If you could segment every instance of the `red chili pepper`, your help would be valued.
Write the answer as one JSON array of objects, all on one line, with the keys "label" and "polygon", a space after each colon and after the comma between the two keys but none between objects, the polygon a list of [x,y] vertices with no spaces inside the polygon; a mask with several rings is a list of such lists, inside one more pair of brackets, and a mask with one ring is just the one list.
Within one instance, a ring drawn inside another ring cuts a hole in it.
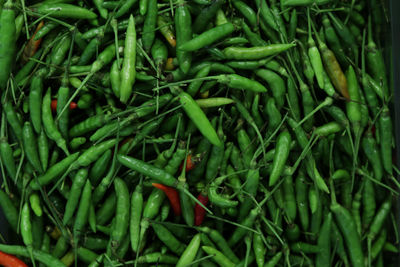
[{"label": "red chili pepper", "polygon": [[[201,225],[204,219],[206,212],[206,210],[201,206],[197,203],[196,203],[194,208],[195,216],[195,226],[197,226]],[[207,195],[205,195],[202,193],[200,193],[197,198],[201,204],[202,203],[205,207],[207,205],[208,201],[209,200]]]},{"label": "red chili pepper", "polygon": [[77,103],[76,103],[72,101],[70,104],[70,109],[72,110],[77,108]]},{"label": "red chili pepper", "polygon": [[14,256],[0,251],[0,265],[6,267],[29,267],[25,263],[16,257]]},{"label": "red chili pepper", "polygon": [[372,125],[371,130],[373,136],[375,137],[376,129],[375,125]]},{"label": "red chili pepper", "polygon": [[177,216],[181,214],[181,209],[179,196],[178,192],[174,188],[166,186],[162,184],[156,183],[152,183],[153,186],[161,190],[165,193],[169,200],[174,213]]},{"label": "red chili pepper", "polygon": [[25,47],[24,50],[23,54],[23,58],[24,62],[27,62],[31,56],[32,57],[35,54],[42,40],[42,38],[38,40],[34,40],[35,36],[39,29],[43,27],[44,23],[42,20],[38,25],[35,31],[35,32],[31,37],[29,41]]},{"label": "red chili pepper", "polygon": [[[57,109],[57,99],[53,99],[51,102],[51,108],[54,113]],[[72,110],[76,108],[77,108],[77,104],[75,102],[71,102],[70,105],[70,110]]]},{"label": "red chili pepper", "polygon": [[118,147],[119,148],[126,144],[126,143],[130,142],[135,138],[131,137],[128,137],[119,142]]},{"label": "red chili pepper", "polygon": [[[132,137],[126,137],[125,139],[121,140],[118,144],[118,150],[122,149],[120,148],[122,147],[128,143],[130,143],[135,139]],[[112,149],[112,154],[111,154],[113,158],[114,153],[114,149]]]},{"label": "red chili pepper", "polygon": [[[194,169],[196,166],[196,165],[200,160],[200,156],[193,156],[190,154],[188,154],[186,162],[186,172],[187,172]],[[184,161],[183,161],[180,166],[180,170],[181,172],[184,164]]]}]

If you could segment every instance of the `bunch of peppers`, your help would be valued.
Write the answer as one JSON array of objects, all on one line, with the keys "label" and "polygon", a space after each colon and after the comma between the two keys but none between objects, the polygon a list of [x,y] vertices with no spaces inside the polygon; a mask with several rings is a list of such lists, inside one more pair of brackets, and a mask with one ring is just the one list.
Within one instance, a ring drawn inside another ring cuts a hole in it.
[{"label": "bunch of peppers", "polygon": [[400,173],[394,164],[394,144],[391,108],[393,89],[388,61],[384,55],[383,40],[389,29],[387,7],[379,0],[251,0],[113,0],[42,0],[30,1],[0,0],[0,143],[1,173],[0,206],[11,228],[21,239],[14,243],[0,244],[0,264],[10,267],[37,266],[256,266],[261,267],[284,266],[391,266],[394,256],[400,252],[395,207],[400,185],[395,176]]}]

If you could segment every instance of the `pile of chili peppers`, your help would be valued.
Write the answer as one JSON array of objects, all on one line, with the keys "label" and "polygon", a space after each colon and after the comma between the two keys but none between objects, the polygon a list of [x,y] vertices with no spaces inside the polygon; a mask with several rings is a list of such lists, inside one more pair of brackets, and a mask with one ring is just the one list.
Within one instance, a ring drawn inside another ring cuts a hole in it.
[{"label": "pile of chili peppers", "polygon": [[32,1],[0,0],[0,78],[1,110],[0,141],[1,173],[0,206],[11,228],[21,239],[0,243],[0,264],[10,267],[20,266],[256,266],[260,267],[285,266],[395,266],[399,243],[395,207],[400,185],[395,177],[399,172],[393,163],[394,134],[391,113],[392,86],[384,39],[389,29],[387,9],[380,0],[253,0],[138,0],[115,1],[97,0],[40,0]]}]

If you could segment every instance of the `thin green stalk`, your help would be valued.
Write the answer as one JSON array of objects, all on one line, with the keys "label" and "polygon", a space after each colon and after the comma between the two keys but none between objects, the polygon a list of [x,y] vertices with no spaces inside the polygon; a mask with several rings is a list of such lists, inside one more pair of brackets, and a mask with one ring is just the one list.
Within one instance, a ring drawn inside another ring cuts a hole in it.
[{"label": "thin green stalk", "polygon": [[26,12],[25,2],[24,0],[20,0],[22,8],[23,15],[24,19],[25,28],[27,40],[31,39],[30,38],[29,30],[28,26],[28,22]]}]

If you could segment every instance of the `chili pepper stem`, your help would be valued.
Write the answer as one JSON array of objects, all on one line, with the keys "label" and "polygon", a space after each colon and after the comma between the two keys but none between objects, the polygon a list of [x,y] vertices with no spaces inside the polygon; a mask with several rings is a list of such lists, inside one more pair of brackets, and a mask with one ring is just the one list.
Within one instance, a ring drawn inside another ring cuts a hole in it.
[{"label": "chili pepper stem", "polygon": [[53,191],[57,189],[56,188],[61,184],[59,183],[64,183],[64,181],[67,176],[70,172],[71,171],[73,170],[73,165],[70,165],[70,166],[63,175],[51,189],[48,194],[49,195],[51,195]]},{"label": "chili pepper stem", "polygon": [[352,177],[352,182],[351,189],[353,190],[355,178],[356,167],[357,163],[359,147],[361,139],[362,132],[361,129],[357,129],[359,130],[355,133],[356,137],[353,158],[353,167],[351,175]]},{"label": "chili pepper stem", "polygon": [[18,179],[20,175],[19,175],[21,171],[23,162],[25,157],[25,153],[24,150],[22,150],[21,157],[20,161],[17,168],[15,179],[15,183],[19,182],[18,181]]},{"label": "chili pepper stem", "polygon": [[332,204],[336,204],[337,202],[335,191],[333,180],[334,179],[329,179],[329,182],[331,194],[331,202]]},{"label": "chili pepper stem", "polygon": [[208,76],[206,77],[200,77],[198,78],[185,80],[171,83],[169,83],[165,85],[163,85],[157,88],[153,89],[153,91],[157,91],[162,89],[170,87],[177,86],[188,83],[196,81],[203,81],[212,80],[216,80],[221,76]]},{"label": "chili pepper stem", "polygon": [[276,231],[275,228],[276,227],[273,227],[269,221],[263,216],[261,216],[261,218],[263,221],[272,232],[274,235],[278,240],[281,244],[282,245],[286,244],[284,242]]},{"label": "chili pepper stem", "polygon": [[181,190],[193,200],[202,207],[210,214],[213,215],[213,212],[206,207],[194,196],[189,192],[191,191],[189,191],[180,184],[178,184],[177,187],[180,191]]},{"label": "chili pepper stem", "polygon": [[358,174],[359,174],[369,179],[373,182],[382,187],[388,190],[395,195],[397,196],[400,194],[397,191],[386,185],[372,177],[366,173],[363,169],[357,168],[356,170]]},{"label": "chili pepper stem", "polygon": [[197,264],[201,262],[211,258],[215,256],[213,255],[209,255],[205,256],[193,261],[191,264],[192,265]]},{"label": "chili pepper stem", "polygon": [[345,19],[344,24],[347,24],[349,20],[355,4],[355,0],[352,0],[350,5],[350,9]]},{"label": "chili pepper stem", "polygon": [[241,224],[225,219],[219,217],[214,215],[207,215],[208,217],[223,221],[224,222],[228,223],[241,228],[245,229],[254,233],[258,233],[257,231],[251,228]]},{"label": "chili pepper stem", "polygon": [[88,81],[95,73],[96,72],[90,72],[81,83],[79,87],[77,88],[73,94],[69,99],[62,109],[60,113],[57,115],[56,120],[59,120],[61,116],[66,110],[68,107],[69,109],[70,104],[74,98],[78,95],[80,91]]},{"label": "chili pepper stem", "polygon": [[368,267],[371,267],[371,261],[372,263],[371,254],[371,246],[372,242],[371,238],[368,237],[367,239],[368,255]]},{"label": "chili pepper stem", "polygon": [[27,246],[27,248],[30,256],[31,262],[32,260],[33,267],[36,267],[36,262],[33,255],[33,249],[32,245],[31,245]]},{"label": "chili pepper stem", "polygon": [[311,137],[310,138],[309,142],[308,142],[306,147],[304,148],[299,157],[296,161],[294,165],[292,167],[290,172],[292,176],[294,174],[297,168],[301,162],[307,155],[307,154],[312,148],[315,143],[319,140],[319,136],[317,136],[313,133]]},{"label": "chili pepper stem", "polygon": [[[266,149],[270,143],[270,142],[279,131],[283,125],[286,120],[286,119],[288,116],[288,112],[287,112],[280,123],[273,132],[269,137],[268,135],[268,137],[264,143],[265,143],[265,148],[263,149]],[[258,148],[254,154],[252,161],[256,161],[254,160],[261,154],[262,148]]]},{"label": "chili pepper stem", "polygon": [[112,18],[110,22],[111,26],[112,26],[114,34],[114,40],[116,48],[116,55],[118,64],[118,68],[120,71],[121,64],[120,57],[118,51],[118,35],[117,20],[114,18]]},{"label": "chili pepper stem", "polygon": [[28,23],[26,12],[25,2],[24,0],[20,0],[23,13],[25,26],[26,33],[26,37],[28,41],[30,38]]},{"label": "chili pepper stem", "polygon": [[325,107],[328,106],[332,105],[333,101],[334,100],[330,97],[326,97],[324,101],[317,106],[314,110],[309,113],[299,122],[298,121],[297,127],[298,127],[306,121],[316,113],[316,112]]},{"label": "chili pepper stem", "polygon": [[186,181],[186,170],[187,160],[189,153],[189,149],[191,134],[189,134],[186,146],[185,159],[184,157],[183,167],[181,171],[181,173],[179,177],[178,176],[178,181],[185,183]]}]

